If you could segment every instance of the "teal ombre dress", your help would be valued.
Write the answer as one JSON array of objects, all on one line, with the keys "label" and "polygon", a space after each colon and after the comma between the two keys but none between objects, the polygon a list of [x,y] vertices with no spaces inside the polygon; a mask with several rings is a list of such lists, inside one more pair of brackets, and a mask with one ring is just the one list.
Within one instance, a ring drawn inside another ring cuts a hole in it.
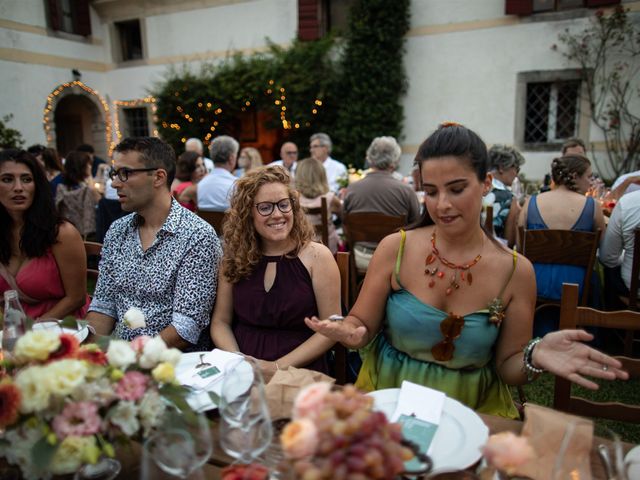
[{"label": "teal ombre dress", "polygon": [[[387,300],[385,321],[383,330],[368,347],[364,362],[356,383],[357,388],[367,391],[400,387],[403,379],[445,392],[447,396],[456,399],[476,411],[511,418],[519,418],[507,385],[501,379],[495,369],[494,349],[499,333],[499,327],[489,321],[489,309],[481,310],[465,316],[461,335],[453,341],[455,348],[452,360],[439,362],[434,359],[431,352],[432,347],[444,339],[439,325],[449,314],[424,303],[402,287],[399,277],[399,269],[404,248],[405,234],[401,231],[402,237],[395,269],[396,279],[401,288],[391,293]],[[516,256],[514,251],[514,271]]]}]

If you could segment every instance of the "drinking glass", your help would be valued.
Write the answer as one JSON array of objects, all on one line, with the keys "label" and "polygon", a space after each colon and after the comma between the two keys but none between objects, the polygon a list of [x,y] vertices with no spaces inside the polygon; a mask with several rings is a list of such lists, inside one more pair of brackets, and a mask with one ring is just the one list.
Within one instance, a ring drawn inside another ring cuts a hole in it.
[{"label": "drinking glass", "polygon": [[159,480],[179,478],[193,480],[204,480],[201,469],[192,465],[195,457],[195,444],[193,438],[183,430],[168,430],[170,431],[157,432],[148,438],[144,444],[141,463],[140,480]]},{"label": "drinking glass", "polygon": [[265,397],[263,379],[258,366],[255,362],[249,359],[242,359],[225,373],[221,390],[220,403],[220,440],[221,446],[226,453],[244,463],[250,463],[264,452],[270,444],[273,436],[273,429]]},{"label": "drinking glass", "polygon": [[581,441],[581,435],[576,427],[585,420],[577,419],[568,424],[563,436],[556,458],[552,473],[552,480],[558,480],[575,479],[575,480],[587,478],[587,470],[589,459],[582,458],[575,455],[576,443]]}]

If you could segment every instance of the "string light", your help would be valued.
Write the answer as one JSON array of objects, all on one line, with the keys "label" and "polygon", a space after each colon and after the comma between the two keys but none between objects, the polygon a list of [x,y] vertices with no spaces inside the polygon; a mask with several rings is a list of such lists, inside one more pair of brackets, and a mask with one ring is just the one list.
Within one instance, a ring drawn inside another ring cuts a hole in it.
[{"label": "string light", "polygon": [[[118,143],[122,140],[123,135],[120,129],[120,115],[118,111],[119,108],[134,108],[143,107],[146,105],[150,105],[152,113],[152,118],[154,125],[158,124],[156,98],[149,96],[144,98],[124,101],[114,101],[114,121],[115,131]],[[153,130],[153,136],[158,136],[158,131],[157,128]],[[166,122],[162,122],[162,125],[165,129],[168,126]]]},{"label": "string light", "polygon": [[59,100],[58,99],[64,91],[70,88],[77,93],[79,88],[90,95],[95,96],[98,100],[103,109],[104,117],[104,124],[106,140],[109,156],[115,147],[112,137],[111,121],[109,105],[99,93],[79,80],[75,80],[60,85],[48,95],[46,105],[43,111],[43,125],[48,145],[53,143],[54,139],[52,129],[52,125],[54,121],[53,116],[53,112]]}]

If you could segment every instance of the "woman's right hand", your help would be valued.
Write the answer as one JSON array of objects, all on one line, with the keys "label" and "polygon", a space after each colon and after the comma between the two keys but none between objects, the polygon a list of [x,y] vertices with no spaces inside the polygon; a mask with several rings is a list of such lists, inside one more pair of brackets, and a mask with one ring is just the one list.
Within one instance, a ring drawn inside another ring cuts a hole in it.
[{"label": "woman's right hand", "polygon": [[321,320],[314,316],[310,318],[306,317],[305,322],[310,329],[323,335],[330,339],[340,343],[349,348],[359,348],[366,344],[367,329],[364,325],[356,326],[353,322],[346,320],[341,321]]}]

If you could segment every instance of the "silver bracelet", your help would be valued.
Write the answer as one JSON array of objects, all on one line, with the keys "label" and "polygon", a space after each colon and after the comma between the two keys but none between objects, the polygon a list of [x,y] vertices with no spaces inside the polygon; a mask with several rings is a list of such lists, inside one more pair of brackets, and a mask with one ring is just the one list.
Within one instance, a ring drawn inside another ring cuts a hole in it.
[{"label": "silver bracelet", "polygon": [[530,340],[523,350],[523,366],[522,371],[526,374],[528,383],[532,381],[539,375],[545,371],[543,368],[538,368],[533,365],[532,360],[532,355],[534,347],[543,339],[538,337]]}]

